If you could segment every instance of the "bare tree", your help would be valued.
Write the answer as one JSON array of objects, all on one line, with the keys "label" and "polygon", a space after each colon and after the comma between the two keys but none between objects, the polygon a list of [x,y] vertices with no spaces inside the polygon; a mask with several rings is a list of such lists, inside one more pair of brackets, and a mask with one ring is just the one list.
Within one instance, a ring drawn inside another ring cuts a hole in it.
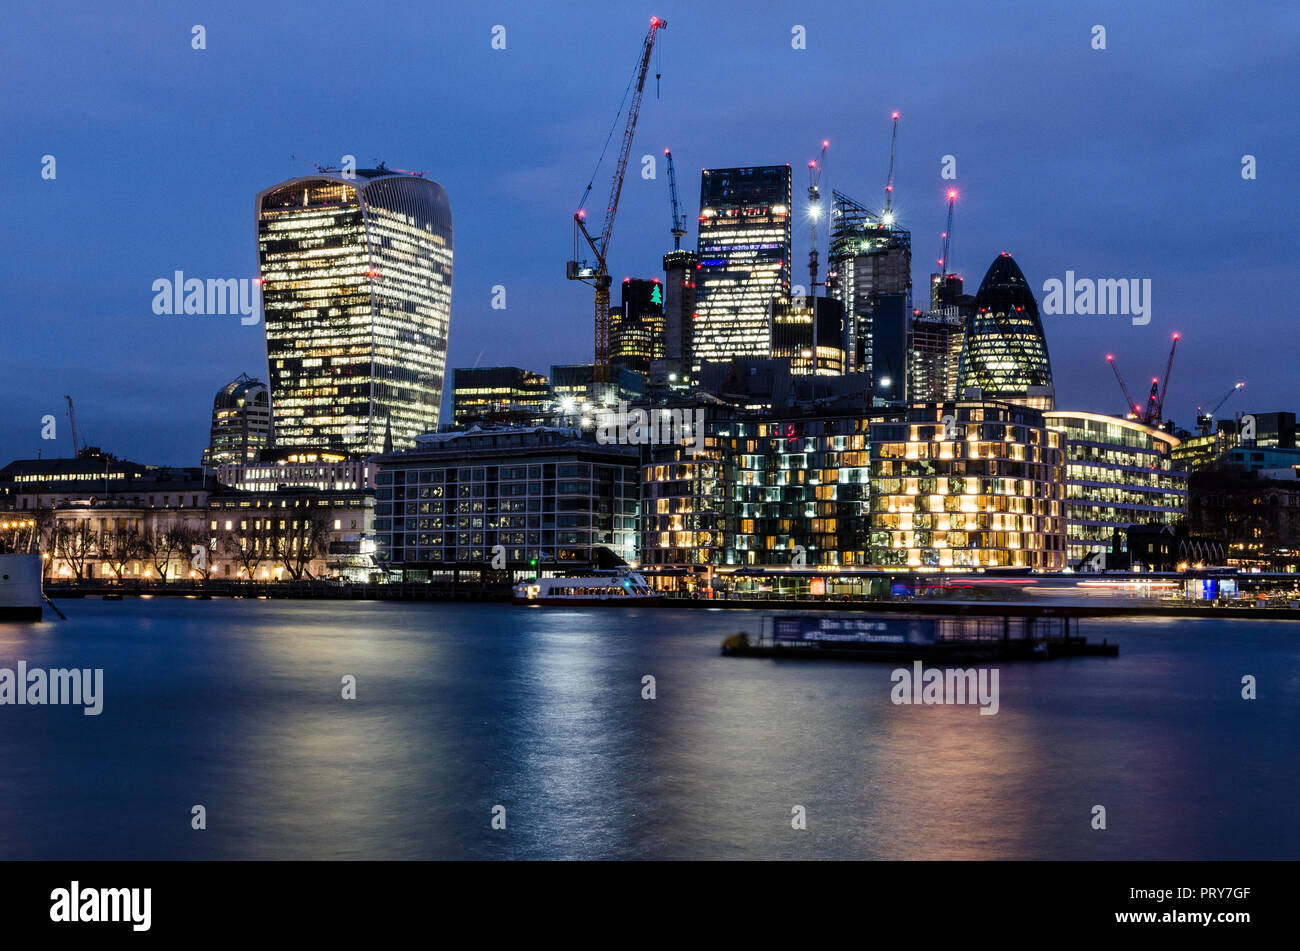
[{"label": "bare tree", "polygon": [[291,527],[281,533],[269,536],[271,556],[281,565],[293,580],[311,579],[310,563],[314,560],[325,556],[329,534],[328,524],[325,516],[307,516],[290,523]]},{"label": "bare tree", "polygon": [[163,582],[167,582],[167,569],[178,555],[189,550],[183,526],[174,520],[164,527],[160,526],[150,539],[149,549],[153,565]]},{"label": "bare tree", "polygon": [[76,578],[82,581],[86,565],[98,550],[98,537],[91,527],[88,519],[75,519],[70,527],[66,522],[61,523],[63,527],[56,538],[59,553],[72,569]]},{"label": "bare tree", "polygon": [[236,561],[241,565],[248,581],[255,580],[256,569],[268,556],[260,538],[256,535],[246,536],[242,533],[230,531],[221,536],[219,546],[222,554]]},{"label": "bare tree", "polygon": [[146,553],[146,544],[143,536],[133,524],[125,527],[119,527],[107,535],[103,543],[103,555],[117,579],[120,583],[130,562],[142,559]]}]

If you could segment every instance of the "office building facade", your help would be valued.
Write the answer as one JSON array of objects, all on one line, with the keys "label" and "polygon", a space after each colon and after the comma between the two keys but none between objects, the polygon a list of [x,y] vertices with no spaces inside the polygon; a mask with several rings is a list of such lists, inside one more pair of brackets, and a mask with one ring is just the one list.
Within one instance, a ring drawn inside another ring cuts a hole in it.
[{"label": "office building facade", "polygon": [[621,305],[611,313],[610,338],[610,363],[648,376],[652,361],[664,359],[665,343],[664,284],[656,279],[649,280],[625,278],[621,286]]},{"label": "office building facade", "polygon": [[1131,420],[1085,412],[1052,411],[1044,414],[1047,427],[1061,432],[1065,439],[1067,548],[1069,566],[1077,567],[1100,552],[1109,552],[1115,530],[1138,524],[1174,525],[1187,516],[1187,473],[1176,467],[1173,452],[1180,442],[1175,436]]},{"label": "office building facade", "polygon": [[1066,566],[1065,465],[1062,434],[1046,425],[1041,411],[1001,401],[959,401],[908,405],[904,419],[873,422],[870,428],[870,564],[884,568],[940,569],[1019,568],[1058,570]]},{"label": "office building facade", "polygon": [[546,376],[518,367],[478,367],[472,368],[454,368],[453,373],[453,422],[455,426],[484,425],[538,425],[556,414],[549,380]]},{"label": "office building facade", "polygon": [[978,391],[980,398],[1009,401],[1043,410],[1054,409],[1054,387],[1048,351],[1035,297],[1023,274],[1010,254],[1003,252],[990,266],[975,297],[973,313],[967,324],[958,384],[958,398],[970,398],[972,390]]},{"label": "office building facade", "polygon": [[254,461],[260,452],[268,447],[271,437],[271,411],[269,390],[263,382],[243,374],[219,390],[214,399],[209,444],[203,455],[202,464],[209,467]]},{"label": "office building facade", "polygon": [[380,564],[412,581],[463,569],[488,570],[499,552],[504,570],[557,571],[598,564],[602,547],[628,562],[635,560],[638,505],[638,455],[635,447],[599,444],[591,433],[569,428],[541,427],[533,429],[505,428],[429,434],[417,438],[415,449],[378,456],[375,526]]},{"label": "office building facade", "polygon": [[417,434],[437,429],[443,388],[452,284],[453,238],[450,208],[443,186],[420,176],[379,167],[349,175],[327,171],[277,184],[257,195],[256,216],[264,321],[277,446],[307,446],[354,453],[381,451],[387,431],[397,447],[410,446]]},{"label": "office building facade", "polygon": [[696,302],[691,347],[692,366],[698,366],[705,361],[721,362],[732,357],[765,357],[770,354],[769,301],[790,294],[792,180],[790,166],[777,166],[703,170],[702,177],[695,288]]}]

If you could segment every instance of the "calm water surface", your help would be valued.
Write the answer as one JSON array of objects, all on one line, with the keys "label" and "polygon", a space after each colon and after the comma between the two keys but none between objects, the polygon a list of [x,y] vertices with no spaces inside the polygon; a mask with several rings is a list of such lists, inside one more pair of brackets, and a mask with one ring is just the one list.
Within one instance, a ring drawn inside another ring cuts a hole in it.
[{"label": "calm water surface", "polygon": [[[1000,665],[1000,713],[981,717],[976,707],[894,706],[888,665],[722,658],[721,637],[760,625],[758,613],[720,610],[558,609],[337,602],[131,600],[58,602],[70,620],[0,625],[0,667],[103,667],[104,713],[87,718],[78,707],[0,706],[0,859],[196,858],[492,858],[1195,859],[1300,858],[1300,623],[1125,619],[1084,622],[1084,634],[1120,641],[1122,657]],[[1244,674],[1257,676],[1259,700],[1240,699]],[[207,831],[189,828],[194,803],[207,807]],[[1107,830],[1090,829],[1092,805],[1107,807]],[[807,831],[790,829],[794,804],[807,807]],[[341,699],[341,677],[356,676],[358,700]],[[506,806],[507,830],[489,828],[495,804]],[[657,678],[657,700],[640,698],[645,674]]]}]

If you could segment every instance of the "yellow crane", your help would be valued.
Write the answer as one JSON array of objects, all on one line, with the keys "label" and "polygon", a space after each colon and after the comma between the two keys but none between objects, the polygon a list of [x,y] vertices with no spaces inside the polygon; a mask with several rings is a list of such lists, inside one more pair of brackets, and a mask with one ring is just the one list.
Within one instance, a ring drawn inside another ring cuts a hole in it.
[{"label": "yellow crane", "polygon": [[[666,27],[666,21],[654,16],[642,47],[633,95],[628,110],[622,145],[615,170],[603,226],[598,237],[593,237],[585,226],[586,214],[581,208],[574,215],[574,244],[573,259],[566,263],[566,278],[590,284],[595,290],[594,353],[594,380],[599,385],[609,382],[609,338],[610,280],[607,268],[607,254],[632,143],[649,64],[657,32]],[[595,257],[594,265],[578,260],[580,234]]]}]

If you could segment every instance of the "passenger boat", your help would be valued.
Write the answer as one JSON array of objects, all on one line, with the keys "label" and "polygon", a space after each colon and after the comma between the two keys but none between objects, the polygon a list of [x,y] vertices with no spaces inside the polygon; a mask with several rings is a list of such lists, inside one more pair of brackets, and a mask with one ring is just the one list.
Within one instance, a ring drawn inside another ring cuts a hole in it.
[{"label": "passenger boat", "polygon": [[660,603],[664,594],[653,589],[639,572],[628,570],[592,571],[581,575],[534,579],[514,585],[513,590],[513,604],[554,606],[601,605],[634,606]]},{"label": "passenger boat", "polygon": [[0,620],[41,620],[43,615],[43,593],[42,586],[43,564],[40,554],[11,553],[0,555]]}]

